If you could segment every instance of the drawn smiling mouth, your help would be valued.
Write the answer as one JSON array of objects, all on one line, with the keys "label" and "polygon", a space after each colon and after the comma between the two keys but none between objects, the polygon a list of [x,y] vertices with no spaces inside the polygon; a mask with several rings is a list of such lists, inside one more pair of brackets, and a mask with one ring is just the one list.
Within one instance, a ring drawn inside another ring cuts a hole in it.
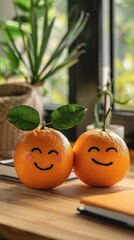
[{"label": "drawn smiling mouth", "polygon": [[105,166],[109,166],[113,164],[113,162],[105,163],[100,162],[96,160],[93,158],[92,157],[92,161],[97,164]]},{"label": "drawn smiling mouth", "polygon": [[34,163],[35,167],[39,169],[39,170],[46,171],[44,170],[49,170],[55,165],[53,164],[52,164],[48,167],[47,168],[43,168],[39,167],[37,163],[35,161]]}]

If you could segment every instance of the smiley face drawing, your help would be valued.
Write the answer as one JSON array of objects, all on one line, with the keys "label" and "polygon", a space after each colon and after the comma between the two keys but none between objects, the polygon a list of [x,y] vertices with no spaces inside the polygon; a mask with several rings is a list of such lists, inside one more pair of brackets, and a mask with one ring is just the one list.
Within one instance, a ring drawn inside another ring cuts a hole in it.
[{"label": "smiley face drawing", "polygon": [[66,180],[70,173],[72,169],[73,163],[73,151],[71,146],[69,142],[65,136],[60,132],[50,128],[46,128],[45,130],[38,129],[25,133],[21,138],[16,146],[15,150],[14,159],[14,163],[17,174],[20,179],[27,187],[41,189],[50,189],[55,187],[61,184]]},{"label": "smiley face drawing", "polygon": [[120,181],[124,178],[128,171],[130,164],[130,158],[128,149],[126,144],[123,139],[122,139],[116,134],[110,131],[103,131],[100,129],[93,129],[84,133],[79,137],[75,143],[73,148],[74,154],[74,169],[75,173],[79,179],[88,185],[92,186],[101,187],[108,187],[113,185]]}]

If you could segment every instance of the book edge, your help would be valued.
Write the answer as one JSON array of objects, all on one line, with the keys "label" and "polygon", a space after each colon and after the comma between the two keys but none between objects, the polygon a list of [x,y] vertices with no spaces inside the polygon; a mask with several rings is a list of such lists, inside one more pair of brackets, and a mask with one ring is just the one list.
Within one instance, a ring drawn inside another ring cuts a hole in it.
[{"label": "book edge", "polygon": [[[8,165],[8,163],[12,163],[13,161],[13,159],[10,159],[6,160],[0,160],[0,179],[1,177],[5,179],[6,178],[10,179],[11,180],[19,179],[19,176],[18,178],[17,174],[15,170],[15,167],[10,165]],[[67,181],[72,180],[77,178],[77,176],[75,174],[73,170],[72,170],[67,179],[65,180]]]},{"label": "book edge", "polygon": [[100,207],[91,206],[87,205],[84,205],[79,208],[82,212],[83,211],[90,213],[94,213],[93,214],[108,218],[121,222],[127,224],[132,227],[134,227],[134,216],[128,215],[124,213],[119,212],[112,210],[105,209]]}]

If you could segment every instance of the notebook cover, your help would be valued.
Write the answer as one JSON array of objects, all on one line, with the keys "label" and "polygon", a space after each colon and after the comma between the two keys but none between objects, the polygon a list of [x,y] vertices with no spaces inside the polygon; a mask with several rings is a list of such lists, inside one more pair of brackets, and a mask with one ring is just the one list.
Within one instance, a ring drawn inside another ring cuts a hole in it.
[{"label": "notebook cover", "polygon": [[102,210],[105,209],[112,211],[114,211],[122,213],[127,215],[132,216],[134,217],[134,189],[131,190],[121,191],[120,192],[104,194],[102,195],[98,195],[86,197],[81,198],[81,203],[88,206],[92,206],[102,208]]}]

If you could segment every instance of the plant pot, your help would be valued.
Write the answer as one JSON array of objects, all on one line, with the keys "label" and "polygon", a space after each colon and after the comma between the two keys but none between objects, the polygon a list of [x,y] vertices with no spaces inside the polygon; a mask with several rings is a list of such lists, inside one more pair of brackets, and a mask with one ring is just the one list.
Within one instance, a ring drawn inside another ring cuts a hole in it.
[{"label": "plant pot", "polygon": [[[124,140],[125,134],[125,129],[123,125],[109,124],[111,125],[109,125],[105,128],[117,134]],[[95,125],[91,124],[86,126],[86,130],[89,130],[94,128],[94,126]]]},{"label": "plant pot", "polygon": [[41,101],[41,97],[37,92],[35,88],[28,84],[22,83],[10,83],[6,84],[1,84],[0,87],[0,159],[4,159],[13,158],[13,157],[15,146],[19,139],[23,133],[24,132],[18,129],[6,120],[6,115],[9,110],[19,105],[28,105],[37,109],[42,117],[43,117],[43,102]]}]

